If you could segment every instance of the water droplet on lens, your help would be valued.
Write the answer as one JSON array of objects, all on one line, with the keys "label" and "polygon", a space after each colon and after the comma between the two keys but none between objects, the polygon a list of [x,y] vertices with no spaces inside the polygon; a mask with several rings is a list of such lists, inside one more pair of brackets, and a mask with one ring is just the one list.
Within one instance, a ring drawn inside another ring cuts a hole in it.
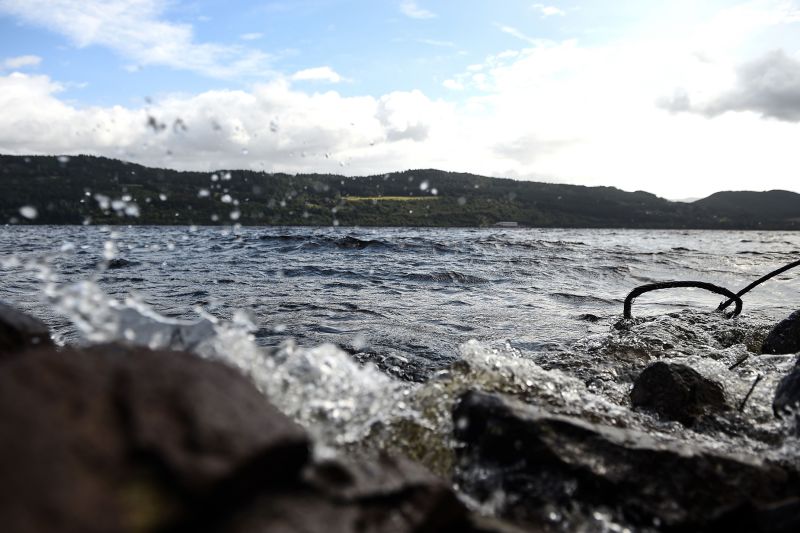
[{"label": "water droplet on lens", "polygon": [[425,181],[422,181],[419,186],[420,190],[425,191],[429,188],[429,183],[426,179]]},{"label": "water droplet on lens", "polygon": [[167,195],[162,193],[160,194],[159,195],[159,199],[162,201],[166,201],[167,199]]},{"label": "water droplet on lens", "polygon": [[30,220],[36,219],[38,216],[38,212],[36,208],[28,205],[29,206],[24,206],[19,209],[19,213],[24,217]]}]

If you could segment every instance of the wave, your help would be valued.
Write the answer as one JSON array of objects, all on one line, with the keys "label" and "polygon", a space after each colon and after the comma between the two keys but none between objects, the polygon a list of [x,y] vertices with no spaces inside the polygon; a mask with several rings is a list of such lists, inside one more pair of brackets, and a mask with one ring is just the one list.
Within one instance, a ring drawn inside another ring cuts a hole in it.
[{"label": "wave", "polygon": [[469,284],[481,284],[490,282],[486,279],[478,276],[469,275],[455,271],[446,271],[444,272],[422,273],[412,273],[404,275],[402,278],[413,281],[425,282],[446,283]]}]

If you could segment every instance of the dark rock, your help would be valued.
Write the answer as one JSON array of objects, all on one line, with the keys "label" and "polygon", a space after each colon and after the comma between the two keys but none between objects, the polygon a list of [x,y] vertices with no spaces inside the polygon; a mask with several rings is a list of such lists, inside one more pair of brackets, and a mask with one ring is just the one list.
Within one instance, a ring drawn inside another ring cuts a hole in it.
[{"label": "dark rock", "polygon": [[448,485],[415,463],[382,455],[374,459],[361,459],[357,462],[336,459],[315,464],[308,469],[300,482],[279,492],[264,493],[230,521],[222,530],[226,533],[245,533],[253,531],[323,533],[353,533],[365,531],[376,533],[454,531],[452,532],[502,531],[495,527],[478,529]]},{"label": "dark rock", "polygon": [[731,409],[727,403],[722,385],[703,376],[690,367],[676,363],[656,362],[649,366],[636,378],[630,397],[633,406],[656,412],[663,418],[678,421],[688,426],[700,416]]},{"label": "dark rock", "polygon": [[125,268],[130,266],[139,265],[140,263],[122,258],[114,258],[106,261],[106,269],[120,269]]},{"label": "dark rock", "polygon": [[47,327],[43,322],[1,302],[0,303],[0,359],[9,354],[22,351],[37,346],[49,346],[53,344]]},{"label": "dark rock", "polygon": [[385,457],[354,462],[341,459],[313,462],[309,455],[309,441],[304,431],[270,405],[249,380],[230,367],[188,354],[109,345],[77,350],[36,350],[0,364],[0,530],[21,533],[45,531],[74,532],[283,532],[434,532],[438,531],[491,532],[512,531],[493,522],[478,524],[446,483],[410,461]]},{"label": "dark rock", "polygon": [[782,378],[777,387],[773,403],[773,410],[776,416],[782,416],[792,410],[796,411],[796,415],[800,416],[800,366],[795,366],[789,374]]},{"label": "dark rock", "polygon": [[307,461],[309,442],[304,432],[272,407],[247,379],[227,366],[178,352],[155,352],[106,346],[82,350],[32,352],[5,362],[0,369],[0,519],[5,531],[149,531],[181,520],[194,508],[245,493],[253,486],[273,486],[297,476]]},{"label": "dark rock", "polygon": [[[573,510],[575,523],[560,524],[565,530],[576,529],[581,517],[590,519],[599,508],[611,514],[612,518],[635,529],[659,524],[663,527],[700,531],[716,531],[719,524],[735,524],[735,531],[793,531],[798,518],[796,504],[798,475],[756,457],[734,454],[651,436],[644,432],[590,423],[576,418],[559,415],[497,395],[469,391],[454,407],[455,438],[458,442],[456,480],[463,491],[480,501],[493,502],[501,516],[523,524],[541,527],[551,523],[548,514],[553,508]],[[787,527],[772,529],[768,517],[773,511]],[[740,524],[753,527],[741,529]]]},{"label": "dark rock", "polygon": [[800,310],[793,313],[787,318],[777,324],[769,333],[763,343],[761,351],[765,354],[788,354],[800,352]]}]

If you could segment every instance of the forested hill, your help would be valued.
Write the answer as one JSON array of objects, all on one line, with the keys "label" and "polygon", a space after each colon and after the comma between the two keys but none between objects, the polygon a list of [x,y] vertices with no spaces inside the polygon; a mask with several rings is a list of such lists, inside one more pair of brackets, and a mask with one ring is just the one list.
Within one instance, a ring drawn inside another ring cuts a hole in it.
[{"label": "forested hill", "polygon": [[151,168],[102,157],[0,156],[0,221],[8,223],[69,224],[195,224],[292,225],[395,226],[490,226],[503,220],[531,227],[701,228],[714,229],[800,229],[800,195],[784,191],[719,193],[692,203],[671,202],[645,192],[625,192],[612,187],[592,187],[519,181],[432,170],[412,170],[368,177],[350,177],[316,174],[302,175],[270,174],[251,171],[185,172]]}]

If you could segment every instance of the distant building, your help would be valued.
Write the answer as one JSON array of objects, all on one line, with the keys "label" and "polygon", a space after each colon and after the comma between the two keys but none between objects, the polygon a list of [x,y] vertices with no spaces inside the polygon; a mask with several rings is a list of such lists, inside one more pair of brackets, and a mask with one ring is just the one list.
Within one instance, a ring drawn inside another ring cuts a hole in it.
[{"label": "distant building", "polygon": [[503,228],[516,228],[520,227],[518,222],[510,221],[502,221],[494,224],[494,227]]}]

